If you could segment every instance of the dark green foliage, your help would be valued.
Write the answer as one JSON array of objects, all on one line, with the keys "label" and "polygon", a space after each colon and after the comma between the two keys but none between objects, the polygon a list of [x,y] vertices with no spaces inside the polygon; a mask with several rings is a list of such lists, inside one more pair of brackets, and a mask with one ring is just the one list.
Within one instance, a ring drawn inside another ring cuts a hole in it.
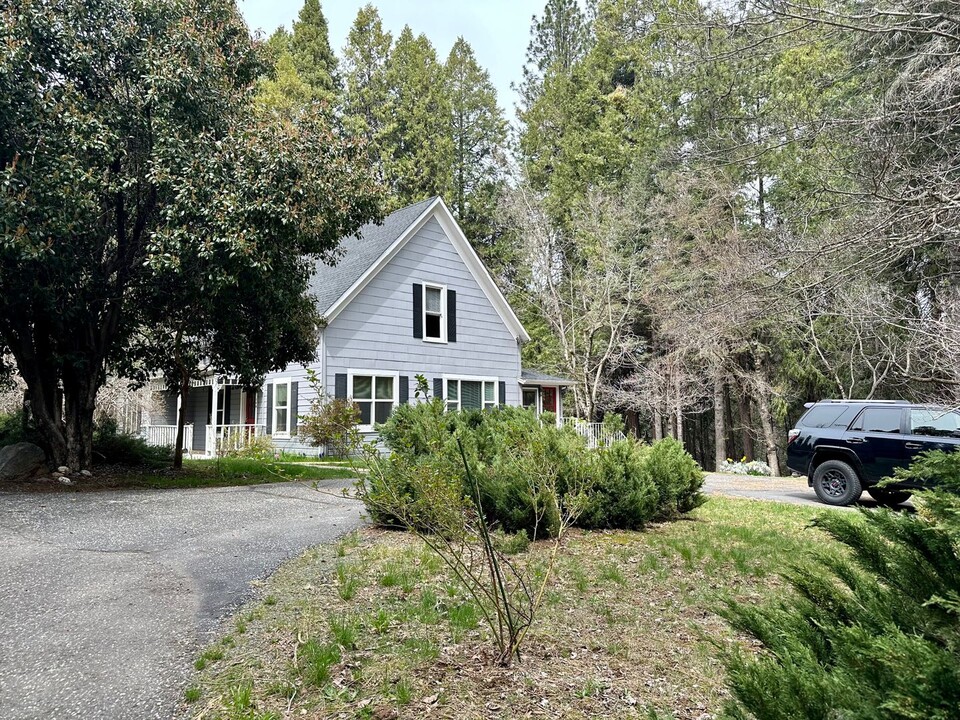
[{"label": "dark green foliage", "polygon": [[0,447],[15,444],[21,442],[31,442],[35,444],[39,444],[39,438],[36,432],[29,424],[24,425],[23,414],[19,412],[6,414],[0,414]]},{"label": "dark green foliage", "polygon": [[598,451],[596,479],[582,515],[578,524],[586,528],[610,528],[639,529],[655,515],[660,501],[660,493],[647,467],[652,453],[651,448],[628,438],[627,441],[614,443],[611,447]]},{"label": "dark green foliage", "polygon": [[705,498],[700,491],[703,483],[703,473],[699,466],[679,441],[671,438],[665,438],[652,446],[644,464],[649,479],[659,492],[658,516],[666,518],[689,512],[705,502]]},{"label": "dark green foliage", "polygon": [[402,525],[395,510],[402,506],[406,519],[424,518],[424,526],[442,524],[437,511],[456,513],[468,505],[471,494],[457,444],[459,438],[479,489],[480,503],[488,522],[508,533],[524,533],[532,539],[555,536],[559,528],[563,509],[576,506],[575,523],[589,528],[639,528],[654,518],[669,518],[698,506],[703,473],[679,443],[671,441],[648,448],[630,439],[600,450],[589,450],[584,439],[572,430],[541,421],[526,409],[510,407],[481,411],[446,412],[443,401],[435,399],[427,403],[399,407],[380,429],[381,437],[391,452],[365,480],[364,498],[368,511],[378,523]]},{"label": "dark green foliage", "polygon": [[920,473],[928,479],[935,468],[939,489],[922,494],[921,511],[915,514],[885,510],[864,510],[858,515],[830,512],[819,517],[815,523],[850,550],[850,555],[818,554],[816,563],[793,568],[786,576],[795,591],[779,603],[757,606],[730,602],[723,612],[735,627],[759,639],[767,651],[758,657],[736,649],[727,658],[734,700],[729,715],[740,718],[955,718],[960,707],[960,604],[960,464],[950,455],[934,453],[922,458],[905,474]]},{"label": "dark green foliage", "polygon": [[93,454],[95,462],[102,465],[151,466],[157,467],[167,465],[172,458],[172,448],[148,445],[143,439],[137,436],[118,432],[116,422],[111,419],[104,419],[95,426],[93,438]]}]

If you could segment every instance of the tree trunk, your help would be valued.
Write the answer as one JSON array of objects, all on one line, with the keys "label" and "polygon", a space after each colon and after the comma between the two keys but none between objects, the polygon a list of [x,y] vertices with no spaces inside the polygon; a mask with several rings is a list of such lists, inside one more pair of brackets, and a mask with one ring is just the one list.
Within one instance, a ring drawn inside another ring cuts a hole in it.
[{"label": "tree trunk", "polygon": [[77,368],[65,373],[63,378],[64,392],[64,421],[67,450],[66,464],[74,471],[90,469],[93,463],[93,436],[95,405],[100,373],[100,369],[88,370]]},{"label": "tree trunk", "polygon": [[759,415],[766,448],[767,463],[770,467],[775,477],[780,475],[780,470],[777,446],[773,419],[770,411],[768,399],[765,392],[759,392],[757,395]]},{"label": "tree trunk", "polygon": [[719,372],[714,377],[714,454],[715,470],[720,468],[726,458],[726,434],[725,411],[725,380]]},{"label": "tree trunk", "polygon": [[748,462],[754,460],[755,456],[752,434],[752,423],[751,400],[745,389],[742,389],[740,398],[738,404],[738,419],[743,451],[743,455]]},{"label": "tree trunk", "polygon": [[658,406],[653,411],[653,441],[656,442],[662,440],[664,436],[663,427],[663,416]]}]

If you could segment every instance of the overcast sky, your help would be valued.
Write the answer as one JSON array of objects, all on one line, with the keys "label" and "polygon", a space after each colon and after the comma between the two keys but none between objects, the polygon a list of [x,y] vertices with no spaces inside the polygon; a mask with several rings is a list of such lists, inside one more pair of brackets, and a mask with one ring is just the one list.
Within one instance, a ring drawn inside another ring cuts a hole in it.
[{"label": "overcast sky", "polygon": [[[462,36],[471,44],[480,64],[489,71],[492,81],[497,88],[499,101],[510,120],[514,115],[515,96],[510,90],[511,82],[519,83],[528,39],[532,15],[542,13],[546,0],[373,0],[381,15],[385,28],[397,36],[405,25],[409,25],[415,34],[424,33],[432,42],[441,61],[445,59],[457,37]],[[239,6],[251,28],[263,30],[267,36],[282,24],[289,30],[300,9],[303,0],[239,0]],[[359,9],[372,0],[320,0],[330,28],[330,41],[335,51],[340,55],[350,27]]]}]

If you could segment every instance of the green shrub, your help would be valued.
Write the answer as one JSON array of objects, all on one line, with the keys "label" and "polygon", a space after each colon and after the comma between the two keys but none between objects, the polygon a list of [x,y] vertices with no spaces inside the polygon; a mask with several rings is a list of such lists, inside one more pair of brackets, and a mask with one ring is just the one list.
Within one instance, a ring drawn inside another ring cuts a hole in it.
[{"label": "green shrub", "polygon": [[584,439],[572,430],[541,421],[526,409],[510,407],[449,413],[440,399],[425,403],[401,406],[380,428],[381,438],[390,451],[389,456],[373,458],[376,467],[362,483],[362,495],[370,515],[379,524],[401,526],[412,524],[421,531],[445,525],[453,516],[442,517],[444,513],[458,513],[473,505],[474,487],[469,487],[456,440],[462,442],[487,522],[505,533],[536,539],[555,536],[560,522],[561,507],[580,507],[579,525],[590,528],[639,528],[653,518],[670,518],[701,505],[702,471],[680,443],[668,439],[650,448],[629,439],[598,450],[589,450]]},{"label": "green shrub", "polygon": [[613,443],[608,448],[597,450],[597,458],[594,464],[595,480],[579,522],[582,527],[593,528],[639,529],[657,515],[660,498],[659,490],[646,468],[653,449],[632,439]]},{"label": "green shrub", "polygon": [[960,701],[960,522],[960,458],[939,453],[922,456],[904,475],[938,481],[938,489],[918,494],[919,511],[915,514],[884,509],[862,510],[859,514],[830,512],[817,517],[816,524],[849,549],[849,554],[818,552],[815,563],[791,568],[785,575],[794,591],[782,599],[758,606],[730,601],[723,611],[734,627],[758,639],[766,651],[758,654],[735,650],[726,655],[733,700],[727,714],[734,717],[778,720],[791,718],[928,718],[936,720],[956,719]]},{"label": "green shrub", "polygon": [[114,420],[108,418],[100,421],[95,428],[93,440],[93,457],[98,464],[111,464],[133,466],[158,466],[168,464],[172,458],[172,448],[152,446],[138,436],[120,433]]},{"label": "green shrub", "polygon": [[652,445],[644,461],[644,471],[648,478],[657,488],[659,495],[657,518],[668,519],[690,511],[703,504],[705,499],[701,492],[704,476],[703,472],[691,455],[684,450],[682,443],[672,438],[665,438]]},{"label": "green shrub", "polygon": [[18,412],[4,414],[0,414],[0,447],[15,444],[21,442],[31,442],[39,445],[39,437],[35,429],[30,425],[24,425],[22,413]]}]

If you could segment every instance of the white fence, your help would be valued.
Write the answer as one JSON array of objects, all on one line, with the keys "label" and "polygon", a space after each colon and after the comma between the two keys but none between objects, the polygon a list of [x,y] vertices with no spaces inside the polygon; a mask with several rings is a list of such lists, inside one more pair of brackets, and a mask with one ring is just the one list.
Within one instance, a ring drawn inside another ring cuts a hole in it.
[{"label": "white fence", "polygon": [[[140,434],[147,444],[157,446],[167,446],[172,447],[176,445],[177,425],[146,425],[141,427]],[[184,452],[192,452],[193,429],[192,423],[184,425],[183,446]]]},{"label": "white fence", "polygon": [[266,434],[266,425],[249,424],[206,426],[206,440],[205,449],[208,456],[245,448],[255,438]]},{"label": "white fence", "polygon": [[600,447],[606,447],[618,440],[624,440],[625,436],[623,432],[618,430],[612,431],[602,423],[594,422],[590,422],[577,418],[572,418],[568,417],[563,419],[563,426],[572,427],[577,433],[586,438],[588,446],[592,449]]}]

